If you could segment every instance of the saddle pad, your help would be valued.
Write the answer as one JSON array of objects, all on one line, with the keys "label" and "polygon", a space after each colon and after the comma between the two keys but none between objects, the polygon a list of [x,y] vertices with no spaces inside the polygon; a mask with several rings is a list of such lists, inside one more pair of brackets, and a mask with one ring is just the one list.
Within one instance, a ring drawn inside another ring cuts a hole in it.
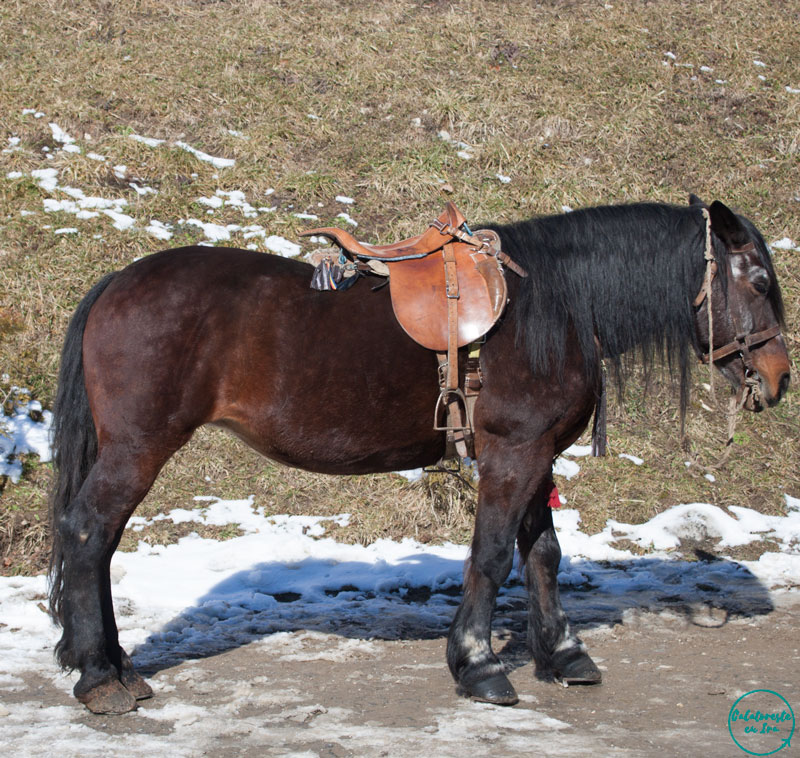
[{"label": "saddle pad", "polygon": [[[441,249],[426,257],[390,265],[390,294],[395,315],[402,327],[410,337],[425,347],[437,351],[446,351],[448,347],[448,302],[445,277],[444,253]],[[504,309],[507,299],[506,281],[496,258],[463,243],[453,243],[459,291],[457,303],[458,319],[458,347],[462,347],[482,337],[495,323]]]}]

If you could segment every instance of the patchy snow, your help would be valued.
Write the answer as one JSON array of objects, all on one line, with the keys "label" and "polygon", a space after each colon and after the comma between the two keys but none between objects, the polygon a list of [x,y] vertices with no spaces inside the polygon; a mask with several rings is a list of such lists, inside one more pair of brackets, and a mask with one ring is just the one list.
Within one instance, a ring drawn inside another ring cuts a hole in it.
[{"label": "patchy snow", "polygon": [[[50,432],[52,421],[51,411],[43,411],[39,401],[30,401],[28,392],[25,388],[12,387],[9,393],[12,409],[11,415],[5,416],[0,408],[0,476],[8,476],[14,483],[18,482],[22,472],[22,463],[17,456],[25,454],[37,454],[43,462],[50,461],[52,456],[50,445]],[[33,415],[40,415],[41,421],[34,420]]]},{"label": "patchy snow", "polygon": [[179,148],[184,150],[192,154],[200,160],[212,164],[216,169],[230,167],[235,165],[235,161],[236,160],[212,156],[191,146],[183,141],[177,141],[173,144]]},{"label": "patchy snow", "polygon": [[173,235],[173,234],[169,226],[155,219],[151,219],[150,224],[145,229],[145,231],[160,240],[169,240]]},{"label": "patchy snow", "polygon": [[618,457],[624,459],[626,459],[634,463],[635,465],[640,466],[644,463],[643,459],[639,458],[639,457],[624,453],[620,453]]},{"label": "patchy snow", "polygon": [[241,210],[242,214],[247,218],[253,218],[264,212],[275,210],[270,208],[254,208],[246,199],[245,193],[239,190],[231,191],[217,190],[213,196],[196,198],[195,202],[206,206],[212,209],[220,209],[224,207],[235,207]]},{"label": "patchy snow", "polygon": [[68,134],[55,122],[50,122],[49,125],[54,141],[61,143],[63,145],[63,149],[74,152],[80,152],[80,148],[75,145],[74,146],[75,140]]},{"label": "patchy snow", "polygon": [[785,237],[770,243],[770,247],[774,250],[774,249],[783,250],[796,250],[800,249],[797,243],[788,237]]},{"label": "patchy snow", "polygon": [[354,199],[350,197],[342,195],[338,195],[335,197],[335,201],[344,204],[354,204]]},{"label": "patchy snow", "polygon": [[337,214],[336,218],[340,218],[350,225],[354,227],[358,227],[358,222],[353,219],[350,215],[344,212],[340,212],[342,213]]},{"label": "patchy snow", "polygon": [[497,173],[495,176],[501,183],[506,184],[510,183],[511,181],[511,177],[506,175],[504,175],[501,173]]},{"label": "patchy snow", "polygon": [[31,171],[31,175],[40,187],[46,191],[51,192],[55,190],[58,185],[57,178],[58,173],[57,169],[51,168],[47,168],[45,169],[35,169]]},{"label": "patchy snow", "polygon": [[425,477],[425,470],[422,468],[417,468],[415,469],[398,471],[394,473],[406,479],[410,482],[414,482],[419,481]]},{"label": "patchy snow", "polygon": [[284,257],[295,257],[301,255],[301,246],[277,235],[270,235],[265,242],[266,247],[272,252]]},{"label": "patchy snow", "polygon": [[8,137],[9,147],[2,150],[3,153],[9,154],[16,151],[21,149],[20,144],[21,138],[17,136]]},{"label": "patchy snow", "polygon": [[133,227],[135,224],[135,220],[133,217],[111,209],[105,209],[101,212],[112,219],[114,228],[123,231]]},{"label": "patchy snow", "polygon": [[227,241],[231,239],[231,232],[238,231],[242,228],[238,225],[232,224],[224,226],[210,222],[203,222],[192,218],[181,220],[177,223],[195,226],[202,229],[204,235],[209,242],[214,243],[222,241]]},{"label": "patchy snow", "polygon": [[553,467],[553,474],[557,476],[562,476],[569,480],[571,479],[579,473],[580,469],[579,465],[573,461],[560,457],[555,460]]},{"label": "patchy snow", "polygon": [[591,445],[583,445],[573,444],[565,450],[562,454],[574,457],[585,457],[591,455],[592,451]]},{"label": "patchy snow", "polygon": [[147,137],[135,134],[131,134],[130,138],[136,141],[144,144],[150,147],[156,147],[164,144],[166,140]]}]

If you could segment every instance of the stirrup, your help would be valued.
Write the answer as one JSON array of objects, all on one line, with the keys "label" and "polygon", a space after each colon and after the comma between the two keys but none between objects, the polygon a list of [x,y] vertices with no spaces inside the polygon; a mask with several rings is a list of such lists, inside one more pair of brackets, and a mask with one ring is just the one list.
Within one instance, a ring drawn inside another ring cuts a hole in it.
[{"label": "stirrup", "polygon": [[[434,416],[433,427],[435,431],[439,431],[454,432],[458,431],[472,433],[472,421],[468,403],[464,392],[459,388],[450,389],[442,388],[439,393],[434,412]],[[455,396],[463,409],[466,422],[460,426],[449,426],[451,414],[448,408],[450,403],[447,399],[451,395]],[[441,412],[447,420],[444,426],[439,425],[438,419]]]}]

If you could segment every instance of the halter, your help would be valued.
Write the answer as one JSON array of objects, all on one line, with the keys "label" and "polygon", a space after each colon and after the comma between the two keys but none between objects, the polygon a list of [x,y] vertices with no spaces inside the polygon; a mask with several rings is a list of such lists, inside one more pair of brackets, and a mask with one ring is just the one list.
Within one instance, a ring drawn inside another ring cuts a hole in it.
[{"label": "halter", "polygon": [[[695,307],[699,307],[707,299],[709,346],[708,352],[703,353],[700,358],[701,362],[709,365],[711,387],[713,392],[713,362],[738,352],[743,362],[745,379],[741,397],[738,401],[741,407],[751,396],[755,401],[759,395],[758,382],[755,378],[756,370],[752,362],[751,348],[763,344],[781,334],[779,324],[755,333],[746,333],[743,329],[736,306],[729,310],[736,335],[732,341],[714,350],[713,339],[713,320],[711,302],[711,286],[718,269],[718,265],[714,257],[711,236],[711,223],[709,211],[704,207],[702,211],[706,221],[706,242],[704,255],[706,266],[703,286],[693,303]],[[741,247],[729,249],[731,254],[738,254],[754,252],[756,248],[752,241]],[[735,301],[738,297],[734,287],[730,298]]]}]

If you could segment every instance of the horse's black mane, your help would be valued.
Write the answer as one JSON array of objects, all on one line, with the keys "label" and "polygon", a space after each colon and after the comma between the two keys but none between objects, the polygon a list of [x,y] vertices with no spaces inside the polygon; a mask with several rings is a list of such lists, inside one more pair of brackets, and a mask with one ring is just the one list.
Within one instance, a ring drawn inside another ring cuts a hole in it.
[{"label": "horse's black mane", "polygon": [[[594,336],[602,345],[602,357],[613,363],[621,388],[626,368],[620,357],[626,352],[639,359],[646,371],[655,363],[664,364],[679,375],[683,408],[687,399],[691,355],[697,349],[692,301],[701,288],[704,273],[705,219],[699,206],[675,206],[664,204],[644,203],[583,209],[563,215],[536,218],[495,228],[501,236],[503,250],[530,273],[516,288],[516,301],[509,305],[515,317],[519,347],[527,351],[534,371],[542,374],[564,365],[567,330],[574,327],[588,375],[595,375],[601,369]],[[774,284],[775,279],[766,244],[752,225],[742,218],[753,238]],[[783,311],[776,283],[769,293],[779,320]],[[724,266],[725,246],[715,239],[715,257]]]}]

